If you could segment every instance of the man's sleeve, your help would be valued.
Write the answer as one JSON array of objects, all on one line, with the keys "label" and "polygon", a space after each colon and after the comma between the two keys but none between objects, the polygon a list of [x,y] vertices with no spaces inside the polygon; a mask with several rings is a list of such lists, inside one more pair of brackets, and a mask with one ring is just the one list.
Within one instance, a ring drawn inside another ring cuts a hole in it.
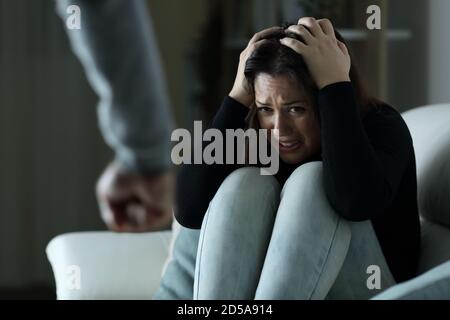
[{"label": "man's sleeve", "polygon": [[[108,145],[113,148],[119,161],[130,169],[144,173],[155,173],[163,171],[171,166],[170,155],[170,135],[173,125],[169,105],[166,83],[155,37],[145,2],[140,0],[57,0],[56,4],[58,15],[62,18],[74,52],[84,67],[89,82],[100,99],[97,109],[101,131]],[[70,15],[67,10],[70,5],[76,5],[80,8],[81,18],[81,29],[68,29],[65,22]]]}]

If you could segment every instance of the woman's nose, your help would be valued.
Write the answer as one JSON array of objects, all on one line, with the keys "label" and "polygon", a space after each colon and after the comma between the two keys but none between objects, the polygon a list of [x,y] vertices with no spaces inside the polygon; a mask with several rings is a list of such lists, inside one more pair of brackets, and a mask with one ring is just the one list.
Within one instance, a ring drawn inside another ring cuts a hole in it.
[{"label": "woman's nose", "polygon": [[286,116],[281,113],[277,115],[276,114],[274,121],[274,129],[278,129],[279,136],[284,136],[289,135],[292,131],[292,125],[290,119]]}]

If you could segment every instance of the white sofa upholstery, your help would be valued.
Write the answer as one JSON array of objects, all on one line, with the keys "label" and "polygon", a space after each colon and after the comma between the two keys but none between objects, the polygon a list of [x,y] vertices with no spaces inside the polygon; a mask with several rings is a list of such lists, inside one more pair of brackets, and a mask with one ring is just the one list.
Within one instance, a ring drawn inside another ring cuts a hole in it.
[{"label": "white sofa upholstery", "polygon": [[[58,299],[150,299],[158,285],[165,261],[169,253],[171,231],[142,234],[117,234],[109,232],[72,233],[58,236],[51,241],[47,248],[47,255],[55,275]],[[404,113],[403,116],[412,134],[416,155],[418,178],[418,188],[419,208],[422,219],[422,243],[420,269],[422,273],[450,259],[450,104],[444,104],[417,108]],[[77,290],[67,286],[68,277],[67,268],[72,265],[79,265],[81,273],[81,288]]]},{"label": "white sofa upholstery", "polygon": [[402,114],[408,126],[412,136],[416,156],[418,189],[418,201],[422,222],[422,244],[420,264],[420,272],[424,272],[443,262],[450,260],[450,104],[441,104],[412,109]]},{"label": "white sofa upholstery", "polygon": [[[122,234],[103,231],[101,232],[87,232],[71,233],[60,235],[51,240],[47,247],[46,252],[54,273],[58,299],[150,299],[158,287],[163,267],[168,254],[172,231],[136,234]],[[79,267],[79,287],[74,280],[75,274],[73,266]]]}]

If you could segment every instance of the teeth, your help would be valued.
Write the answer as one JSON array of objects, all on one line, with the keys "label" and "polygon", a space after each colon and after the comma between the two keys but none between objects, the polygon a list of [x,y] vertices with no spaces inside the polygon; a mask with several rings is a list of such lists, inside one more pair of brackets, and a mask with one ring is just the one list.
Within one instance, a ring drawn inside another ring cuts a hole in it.
[{"label": "teeth", "polygon": [[298,142],[284,143],[280,142],[280,144],[284,147],[289,147],[287,148],[294,146],[294,145],[298,144]]}]

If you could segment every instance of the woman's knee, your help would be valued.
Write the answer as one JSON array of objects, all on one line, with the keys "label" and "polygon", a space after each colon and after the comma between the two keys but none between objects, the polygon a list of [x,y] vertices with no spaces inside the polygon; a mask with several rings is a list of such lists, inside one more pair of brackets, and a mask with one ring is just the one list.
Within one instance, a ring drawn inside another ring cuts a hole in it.
[{"label": "woman's knee", "polygon": [[285,230],[304,230],[301,232],[312,232],[318,234],[331,232],[332,234],[339,226],[340,234],[344,234],[346,239],[350,237],[351,233],[350,226],[334,209],[329,202],[324,190],[322,180],[322,162],[317,161],[304,164],[294,171],[286,182],[281,193],[281,199],[279,208],[277,214],[277,222],[276,226]]},{"label": "woman's knee", "polygon": [[284,193],[286,189],[295,189],[299,191],[308,192],[323,191],[322,182],[322,161],[315,161],[306,163],[296,168],[289,177],[285,183],[283,189],[282,193]]},{"label": "woman's knee", "polygon": [[[278,205],[280,192],[281,187],[275,177],[266,175],[261,175],[259,168],[253,167],[243,167],[232,172],[222,183],[210,204],[211,208],[210,213],[220,211],[222,215],[227,217],[234,216],[238,219],[253,219],[253,215],[261,215],[263,211],[274,211]],[[220,210],[211,210],[215,208]]]},{"label": "woman's knee", "polygon": [[220,188],[229,188],[234,189],[244,185],[263,188],[272,188],[276,185],[278,185],[278,183],[274,176],[268,175],[261,175],[259,168],[255,167],[242,167],[230,173],[222,183]]},{"label": "woman's knee", "polygon": [[[349,224],[341,218],[332,208],[322,190],[322,162],[313,162],[302,165],[294,171],[284,185],[268,251],[266,257],[266,261],[272,261],[267,266],[261,278],[258,297],[265,299],[273,297],[271,292],[276,292],[275,296],[312,298],[325,297],[343,263],[348,250],[351,238],[351,230]],[[273,284],[273,274],[282,268],[284,272],[277,275],[282,286]],[[302,286],[291,286],[293,279],[297,279],[295,283],[302,283]],[[298,265],[303,266],[299,273]]]},{"label": "woman's knee", "polygon": [[334,212],[329,203],[323,188],[322,177],[322,162],[317,161],[307,163],[300,166],[292,173],[284,185],[281,194],[281,201],[283,205],[291,207],[293,209],[286,211],[296,215],[301,214],[304,216],[309,214],[314,215],[317,219],[317,215],[323,213]]}]

